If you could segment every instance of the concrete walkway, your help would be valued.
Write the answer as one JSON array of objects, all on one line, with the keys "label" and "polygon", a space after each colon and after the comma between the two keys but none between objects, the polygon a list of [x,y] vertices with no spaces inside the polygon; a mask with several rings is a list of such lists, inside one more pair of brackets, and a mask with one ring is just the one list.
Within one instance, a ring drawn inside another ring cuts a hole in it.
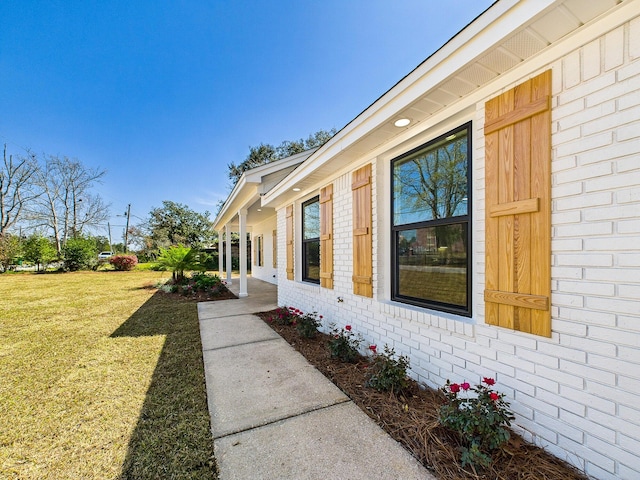
[{"label": "concrete walkway", "polygon": [[266,324],[252,313],[276,309],[277,287],[268,283],[248,278],[248,296],[241,299],[199,303],[198,310],[204,360],[208,401],[220,480],[294,479],[298,480],[337,479],[435,479],[413,457],[379,427],[344,394]]}]

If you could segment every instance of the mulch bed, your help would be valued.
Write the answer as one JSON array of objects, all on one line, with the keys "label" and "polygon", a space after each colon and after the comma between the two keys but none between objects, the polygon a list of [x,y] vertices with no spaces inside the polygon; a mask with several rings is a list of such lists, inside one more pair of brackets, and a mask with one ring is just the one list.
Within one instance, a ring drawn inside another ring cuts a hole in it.
[{"label": "mulch bed", "polygon": [[460,442],[457,436],[440,426],[437,418],[440,405],[444,402],[443,393],[427,388],[420,388],[416,382],[412,382],[411,387],[399,395],[379,392],[373,389],[364,387],[367,377],[368,361],[364,358],[357,363],[348,364],[332,359],[328,349],[329,335],[319,333],[315,339],[307,339],[300,336],[295,326],[278,324],[269,321],[273,311],[256,314],[277,332],[312,364],[343,391],[365,412],[396,440],[400,443],[440,480],[466,480],[470,479],[495,480],[585,480],[587,476],[540,448],[530,445],[513,433],[507,446],[500,452],[493,455],[494,463],[484,471],[475,471],[468,467],[464,469],[460,466],[459,455]]},{"label": "mulch bed", "polygon": [[[238,298],[237,296],[227,289],[219,294],[212,295],[207,292],[198,292],[187,295],[175,292],[166,292],[161,289],[158,289],[158,294],[161,295],[178,300],[194,302],[201,302],[234,299]],[[158,287],[152,286],[149,288],[156,288]]]}]

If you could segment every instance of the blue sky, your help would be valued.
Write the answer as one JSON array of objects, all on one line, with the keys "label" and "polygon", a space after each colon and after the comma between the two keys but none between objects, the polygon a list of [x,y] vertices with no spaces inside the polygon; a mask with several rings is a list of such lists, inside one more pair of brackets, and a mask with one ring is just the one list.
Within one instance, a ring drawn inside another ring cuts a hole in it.
[{"label": "blue sky", "polygon": [[215,204],[228,195],[227,163],[243,161],[252,145],[304,138],[319,129],[342,128],[485,9],[493,0],[249,0],[245,1],[197,0],[3,0],[0,5],[0,142],[8,144],[8,152],[21,155],[26,147],[36,152],[77,158],[90,167],[100,167],[109,171],[98,191],[111,206],[114,225],[124,221],[114,217],[131,203],[132,223],[166,200],[184,203],[196,211],[215,211]]}]

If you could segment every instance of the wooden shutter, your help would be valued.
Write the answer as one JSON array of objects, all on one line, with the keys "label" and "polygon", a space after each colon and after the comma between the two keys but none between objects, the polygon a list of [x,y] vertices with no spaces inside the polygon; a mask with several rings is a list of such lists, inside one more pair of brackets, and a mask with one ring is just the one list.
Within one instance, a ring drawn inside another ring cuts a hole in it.
[{"label": "wooden shutter", "polygon": [[373,297],[372,274],[372,199],[371,176],[371,163],[357,170],[352,174],[353,228],[353,274],[352,279],[354,287],[354,294],[369,297]]},{"label": "wooden shutter", "polygon": [[288,280],[294,280],[294,240],[293,217],[293,205],[286,206],[286,272]]},{"label": "wooden shutter", "polygon": [[272,233],[272,266],[273,268],[277,268],[277,230],[273,230]]},{"label": "wooden shutter", "polygon": [[258,242],[258,237],[254,235],[253,243],[254,249],[253,247],[254,252],[253,257],[253,265],[255,266],[259,266],[259,260],[258,247],[259,249]]},{"label": "wooden shutter", "polygon": [[328,185],[321,189],[319,198],[320,208],[320,286],[326,288],[333,289],[333,185]]},{"label": "wooden shutter", "polygon": [[485,106],[486,222],[486,273],[485,298],[487,323],[545,336],[551,336],[550,302],[551,226],[550,214],[551,190],[551,71],[549,70],[487,102]]}]

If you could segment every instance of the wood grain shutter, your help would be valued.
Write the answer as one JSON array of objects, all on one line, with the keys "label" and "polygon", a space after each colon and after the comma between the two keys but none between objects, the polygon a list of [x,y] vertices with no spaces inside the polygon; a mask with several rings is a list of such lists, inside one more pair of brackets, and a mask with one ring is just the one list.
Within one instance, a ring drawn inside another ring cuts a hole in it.
[{"label": "wood grain shutter", "polygon": [[372,272],[372,204],[371,163],[357,170],[352,174],[353,228],[353,274],[352,279],[354,287],[354,294],[369,297],[373,297]]},{"label": "wood grain shutter", "polygon": [[288,280],[294,280],[294,239],[293,216],[293,205],[286,206],[286,272]]},{"label": "wood grain shutter", "polygon": [[551,234],[550,204],[551,200],[551,69],[489,101],[485,104],[486,219],[486,282],[484,296],[486,304],[486,323],[539,335],[551,336],[550,300]]},{"label": "wood grain shutter", "polygon": [[277,268],[277,230],[273,230],[272,233],[272,266],[273,268]]},{"label": "wood grain shutter", "polygon": [[320,286],[326,288],[333,289],[333,185],[328,185],[321,189],[319,198],[320,208]]}]

